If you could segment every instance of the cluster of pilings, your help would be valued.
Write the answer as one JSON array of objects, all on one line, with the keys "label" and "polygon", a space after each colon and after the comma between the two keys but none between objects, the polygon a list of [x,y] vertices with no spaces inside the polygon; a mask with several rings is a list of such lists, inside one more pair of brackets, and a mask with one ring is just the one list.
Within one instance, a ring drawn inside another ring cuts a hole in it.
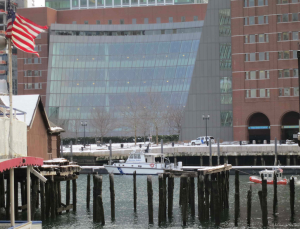
[{"label": "cluster of pilings", "polygon": [[[9,186],[10,178],[8,172],[0,173],[0,208],[5,208],[5,216],[0,214],[0,219],[10,219],[10,193],[14,191],[15,217],[16,220],[22,220],[21,216],[17,213],[27,211],[27,206],[31,207],[31,220],[37,220],[36,212],[40,207],[41,216],[41,220],[45,220],[49,218],[54,219],[64,211],[68,212],[72,209],[76,212],[77,190],[77,181],[80,169],[80,166],[76,165],[76,163],[71,163],[65,159],[58,159],[56,160],[44,161],[44,165],[41,167],[36,167],[34,173],[40,172],[39,173],[47,178],[46,184],[33,174],[30,175],[31,179],[30,187],[27,186],[26,177],[26,168],[16,168],[14,172],[14,190],[10,190],[10,184]],[[66,203],[62,203],[61,183],[62,181],[66,181]],[[31,202],[28,206],[27,199],[27,193],[31,192]],[[70,188],[70,183],[72,180],[72,205],[70,202],[71,193]]]}]

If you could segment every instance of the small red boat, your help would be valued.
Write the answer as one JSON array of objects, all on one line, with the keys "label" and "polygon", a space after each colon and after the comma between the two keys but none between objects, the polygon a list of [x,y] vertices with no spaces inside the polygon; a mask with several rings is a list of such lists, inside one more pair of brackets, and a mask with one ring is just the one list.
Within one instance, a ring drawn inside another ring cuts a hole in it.
[{"label": "small red boat", "polygon": [[274,171],[277,177],[277,184],[280,185],[286,185],[288,184],[288,180],[282,176],[283,170],[279,168],[278,168],[274,170],[266,170],[268,169],[259,172],[260,176],[250,176],[249,180],[252,182],[257,183],[262,183],[261,175],[263,175],[265,180],[267,180],[267,184],[273,184],[273,179],[274,181],[273,175],[274,177]]}]

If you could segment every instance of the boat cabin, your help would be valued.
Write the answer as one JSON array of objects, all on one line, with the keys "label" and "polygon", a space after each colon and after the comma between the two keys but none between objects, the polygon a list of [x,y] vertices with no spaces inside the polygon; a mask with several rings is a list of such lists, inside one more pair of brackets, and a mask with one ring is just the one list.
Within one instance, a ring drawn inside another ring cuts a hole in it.
[{"label": "boat cabin", "polygon": [[273,180],[274,178],[273,179],[274,171],[276,175],[278,180],[282,180],[283,179],[282,172],[283,174],[283,170],[282,169],[270,170],[266,170],[268,169],[261,171],[259,173],[261,177],[262,173],[264,177],[264,179],[269,180]]},{"label": "boat cabin", "polygon": [[126,162],[127,163],[155,163],[155,154],[147,153],[142,152],[144,151],[139,151],[135,150],[131,152]]}]

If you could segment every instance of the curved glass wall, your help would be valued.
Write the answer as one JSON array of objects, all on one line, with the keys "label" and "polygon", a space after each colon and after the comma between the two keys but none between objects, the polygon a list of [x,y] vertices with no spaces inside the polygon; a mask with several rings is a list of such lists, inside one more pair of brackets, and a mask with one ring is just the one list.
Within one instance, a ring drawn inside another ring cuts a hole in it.
[{"label": "curved glass wall", "polygon": [[[91,115],[94,109],[99,107],[104,108],[114,117],[118,119],[122,118],[119,113],[120,107],[126,106],[128,94],[134,94],[142,98],[147,98],[149,93],[158,93],[163,97],[166,102],[165,106],[172,105],[184,107],[186,103],[198,48],[199,44],[199,40],[185,40],[181,41],[136,43],[69,43],[55,42],[52,47],[51,64],[51,74],[48,78],[48,84],[47,95],[49,99],[47,103],[48,114],[50,119],[55,122],[59,123],[63,120],[68,120],[69,130],[76,120],[92,120]],[[123,128],[119,128],[110,134],[119,136]],[[90,124],[85,131],[91,133],[96,132]]]}]

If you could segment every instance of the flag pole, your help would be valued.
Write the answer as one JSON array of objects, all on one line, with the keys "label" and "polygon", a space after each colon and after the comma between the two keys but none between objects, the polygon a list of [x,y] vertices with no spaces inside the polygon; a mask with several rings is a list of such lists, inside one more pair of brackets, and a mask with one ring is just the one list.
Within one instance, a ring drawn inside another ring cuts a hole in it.
[{"label": "flag pole", "polygon": [[9,154],[10,158],[13,158],[13,152],[12,148],[13,144],[13,112],[12,95],[12,81],[13,83],[12,76],[12,57],[11,38],[9,38],[8,41],[8,62],[9,72],[8,76],[9,88],[9,92],[10,110],[10,115],[9,113],[10,118],[9,135]]}]

